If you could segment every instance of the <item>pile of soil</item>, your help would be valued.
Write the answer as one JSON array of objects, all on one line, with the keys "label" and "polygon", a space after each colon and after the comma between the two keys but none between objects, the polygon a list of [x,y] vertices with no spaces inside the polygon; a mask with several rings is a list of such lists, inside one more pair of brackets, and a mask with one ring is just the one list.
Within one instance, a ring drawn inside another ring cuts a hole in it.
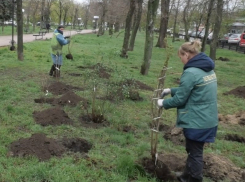
[{"label": "pile of soil", "polygon": [[204,176],[210,178],[214,181],[225,181],[225,179],[229,179],[227,180],[232,181],[240,182],[245,181],[245,175],[244,170],[241,169],[237,167],[230,161],[226,158],[221,156],[217,156],[213,154],[206,154],[208,155],[204,155]]},{"label": "pile of soil", "polygon": [[43,111],[35,111],[33,112],[33,116],[36,122],[37,123],[43,126],[54,125],[60,125],[65,124],[72,125],[73,123],[73,122],[63,110],[59,108],[50,108]]},{"label": "pile of soil", "polygon": [[79,117],[79,121],[80,123],[83,127],[96,129],[109,126],[109,122],[105,119],[103,115],[98,114],[92,117],[92,115],[90,114],[86,115],[82,115]]},{"label": "pile of soil", "polygon": [[23,157],[32,156],[36,156],[41,161],[47,160],[55,156],[57,157],[61,157],[64,152],[66,151],[65,147],[54,140],[55,139],[47,138],[45,135],[41,133],[36,133],[38,134],[34,134],[29,138],[22,138],[10,144],[10,151],[13,156]]},{"label": "pile of soil", "polygon": [[86,153],[91,149],[92,145],[85,140],[80,138],[70,138],[72,139],[66,138],[62,139],[61,141],[46,137],[45,134],[41,133],[36,133],[38,134],[34,134],[29,138],[22,138],[12,143],[11,142],[9,155],[12,156],[18,157],[37,156],[40,161],[44,161],[49,159],[52,157],[61,157],[66,151],[75,152]]},{"label": "pile of soil", "polygon": [[134,87],[139,89],[142,90],[147,90],[151,91],[155,90],[151,87],[137,80],[132,79],[128,79],[124,81],[118,84],[121,85],[126,85],[130,87]]},{"label": "pile of soil", "polygon": [[[176,179],[173,175],[174,172],[183,172],[185,167],[186,155],[178,154],[168,154],[160,153],[159,152],[158,157],[157,165],[155,165],[155,161],[151,161],[153,160],[149,158],[143,158],[142,163],[142,165],[147,173],[151,174],[151,176],[156,177],[162,182],[167,181],[176,181]],[[237,167],[231,162],[225,158],[221,156],[217,156],[213,154],[204,154],[204,167],[203,171],[204,177],[210,178],[213,181],[223,181],[226,179],[230,181],[244,181],[245,179],[245,175],[244,170],[241,169]]]},{"label": "pile of soil", "polygon": [[78,66],[78,68],[86,69],[90,69],[94,70],[97,75],[101,78],[109,79],[111,76],[108,72],[110,72],[113,70],[111,69],[106,67],[102,64],[101,63],[97,63],[97,64],[90,66],[85,67],[83,66]]},{"label": "pile of soil", "polygon": [[224,93],[224,95],[226,95],[230,94],[234,95],[238,97],[245,98],[245,86],[240,86],[228,92]]},{"label": "pile of soil", "polygon": [[242,111],[233,115],[223,115],[219,114],[219,121],[220,123],[231,124],[238,124],[243,126],[244,124],[245,126],[245,111]]},{"label": "pile of soil", "polygon": [[245,138],[236,134],[227,134],[225,137],[225,139],[229,141],[233,141],[241,143],[245,143]]},{"label": "pile of soil", "polygon": [[220,57],[216,60],[226,61],[230,61],[228,58],[224,57]]},{"label": "pile of soil", "polygon": [[74,89],[75,90],[83,91],[85,89],[81,88],[72,86],[68,85],[67,85],[61,82],[55,82],[50,85],[43,88],[45,89],[43,91],[46,93],[50,92],[55,95],[61,95],[66,93]]},{"label": "pile of soil", "polygon": [[34,99],[35,102],[38,103],[48,103],[54,106],[64,106],[66,105],[71,106],[73,107],[78,105],[78,103],[82,101],[83,107],[86,108],[88,107],[88,100],[80,97],[81,96],[76,95],[73,91],[69,91],[62,96],[63,97],[57,98],[47,98],[43,97],[38,99]]}]

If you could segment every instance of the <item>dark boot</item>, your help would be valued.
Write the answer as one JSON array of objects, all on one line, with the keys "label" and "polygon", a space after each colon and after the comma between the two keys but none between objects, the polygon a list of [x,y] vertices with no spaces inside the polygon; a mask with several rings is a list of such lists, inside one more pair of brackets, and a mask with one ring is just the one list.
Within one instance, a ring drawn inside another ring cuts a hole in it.
[{"label": "dark boot", "polygon": [[52,65],[49,73],[50,76],[53,76],[55,69],[55,65]]},{"label": "dark boot", "polygon": [[200,179],[194,178],[191,176],[189,176],[189,178],[187,182],[202,182],[204,180]]},{"label": "dark boot", "polygon": [[61,65],[55,65],[55,68],[53,77],[60,77],[60,69]]},{"label": "dark boot", "polygon": [[189,176],[190,175],[186,172],[182,172],[184,173],[176,173],[176,174],[178,181],[183,182],[188,182]]}]

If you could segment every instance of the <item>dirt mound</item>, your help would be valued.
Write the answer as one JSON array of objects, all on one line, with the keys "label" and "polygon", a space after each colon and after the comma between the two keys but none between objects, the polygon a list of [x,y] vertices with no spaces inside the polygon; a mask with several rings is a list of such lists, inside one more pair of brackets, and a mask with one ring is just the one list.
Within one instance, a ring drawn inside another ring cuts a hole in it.
[{"label": "dirt mound", "polygon": [[228,92],[224,93],[224,95],[226,95],[230,94],[234,95],[238,97],[245,98],[245,86],[240,86]]},{"label": "dirt mound", "polygon": [[227,124],[236,124],[245,125],[245,111],[242,111],[233,115],[223,115],[219,114],[219,122]]},{"label": "dirt mound", "polygon": [[224,57],[220,57],[216,60],[226,61],[230,61],[228,58]]},{"label": "dirt mound", "polygon": [[33,100],[37,103],[47,103],[51,104],[55,106],[59,105],[62,106],[68,105],[69,106],[73,106],[73,107],[77,105],[78,105],[78,103],[82,101],[83,105],[83,107],[87,108],[88,106],[88,100],[80,97],[81,96],[76,95],[73,91],[69,91],[62,96],[63,97],[57,98],[47,98],[43,97],[39,99],[35,99]]},{"label": "dirt mound", "polygon": [[50,92],[55,95],[61,95],[66,93],[74,89],[74,90],[78,90],[82,91],[83,89],[81,88],[68,85],[65,84],[61,82],[55,82],[50,85],[44,87],[44,92],[48,93],[49,92]]},{"label": "dirt mound", "polygon": [[217,156],[213,154],[206,154],[208,155],[204,155],[204,176],[207,177],[211,178],[214,181],[223,181],[227,179],[230,181],[239,182],[245,181],[244,176],[244,171],[237,167],[230,161],[226,158],[221,156]]},{"label": "dirt mound", "polygon": [[92,144],[89,143],[85,140],[80,138],[65,138],[62,140],[62,144],[70,151],[75,152],[86,153],[92,148]]},{"label": "dirt mound", "polygon": [[240,136],[236,134],[227,134],[225,137],[225,139],[229,141],[233,141],[243,143],[245,143],[245,138]]},{"label": "dirt mound", "polygon": [[36,133],[38,134],[34,134],[29,138],[22,138],[10,144],[10,149],[9,156],[21,157],[34,156],[38,157],[39,161],[44,161],[49,159],[52,157],[61,157],[64,153],[68,151],[73,152],[86,153],[91,149],[92,145],[85,140],[80,138],[65,138],[61,140],[57,140],[49,138],[46,137],[45,134],[41,133]]},{"label": "dirt mound", "polygon": [[78,66],[78,68],[87,69],[85,68],[94,70],[97,75],[101,78],[109,79],[111,76],[108,72],[110,72],[113,70],[109,68],[108,68],[102,64],[101,63],[97,63],[97,64],[90,66],[85,67],[83,66]]},{"label": "dirt mound", "polygon": [[103,115],[97,114],[93,116],[91,115],[93,114],[89,114],[87,115],[81,115],[79,119],[80,123],[83,127],[90,128],[98,129],[99,128],[103,127],[107,127],[109,124],[108,120],[107,122]]},{"label": "dirt mound", "polygon": [[[142,163],[142,165],[147,173],[151,174],[151,176],[156,177],[161,181],[176,181],[175,176],[173,176],[174,171],[175,172],[183,172],[183,171],[185,167],[186,155],[178,154],[171,154],[159,153],[158,156],[157,165],[155,165],[155,161],[151,161],[153,160],[148,158],[143,158]],[[223,181],[227,180],[237,182],[245,181],[244,177],[245,175],[244,170],[241,169],[237,167],[231,162],[225,158],[221,156],[217,156],[213,154],[204,154],[204,166],[203,171],[204,177],[210,178],[211,180],[216,182],[219,181]]]},{"label": "dirt mound", "polygon": [[138,88],[138,89],[145,90],[153,91],[154,89],[151,87],[137,80],[131,79],[129,79],[119,84],[120,85],[125,85]]},{"label": "dirt mound", "polygon": [[65,147],[61,144],[57,143],[54,139],[48,138],[43,134],[41,133],[37,133],[39,134],[34,134],[29,138],[22,138],[10,144],[10,153],[14,156],[22,157],[33,156],[37,156],[40,161],[48,160],[49,159],[54,156],[59,157],[65,152]]},{"label": "dirt mound", "polygon": [[43,111],[35,111],[33,112],[33,116],[36,122],[37,123],[43,126],[54,125],[71,124],[73,124],[73,122],[64,111],[59,108],[50,108]]}]

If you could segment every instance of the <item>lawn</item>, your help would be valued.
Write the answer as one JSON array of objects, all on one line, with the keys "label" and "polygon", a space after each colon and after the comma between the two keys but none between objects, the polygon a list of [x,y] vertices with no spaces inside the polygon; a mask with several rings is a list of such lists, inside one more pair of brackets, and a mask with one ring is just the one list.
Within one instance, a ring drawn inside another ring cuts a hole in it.
[{"label": "lawn", "polygon": [[[145,33],[141,32],[137,35],[134,52],[128,52],[128,59],[119,58],[123,40],[123,34],[110,36],[107,31],[104,36],[98,37],[94,34],[80,34],[72,37],[70,48],[74,60],[69,60],[64,57],[68,53],[68,46],[63,47],[64,64],[61,68],[61,78],[54,78],[47,75],[52,64],[49,51],[50,40],[42,40],[24,44],[24,61],[18,61],[15,51],[11,52],[7,47],[0,48],[1,99],[0,108],[0,119],[1,123],[0,136],[0,181],[14,182],[18,181],[35,182],[45,181],[50,182],[71,182],[75,181],[88,182],[95,182],[156,181],[156,178],[145,171],[142,160],[150,157],[151,109],[151,100],[153,92],[158,83],[158,77],[166,59],[166,50],[154,47],[149,74],[145,76],[140,74],[140,68],[143,60],[144,42]],[[216,142],[205,146],[205,160],[211,162],[204,165],[204,182],[219,181],[238,181],[242,179],[242,172],[245,168],[244,123],[245,111],[244,93],[240,97],[233,94],[224,94],[240,87],[244,87],[244,54],[226,50],[218,49],[216,58],[225,57],[231,61],[215,60],[216,66],[215,70],[218,80],[218,106],[220,117],[220,122]],[[176,119],[176,109],[163,110],[161,125],[164,129],[159,132],[159,144],[157,150],[165,156],[165,162],[175,168],[169,167],[172,172],[179,170],[176,166],[183,163],[186,156],[182,135],[170,136],[168,131],[174,127]],[[177,51],[183,40],[172,43],[170,38],[169,43],[173,48],[172,55],[169,61],[169,68],[165,82],[165,88],[178,86],[178,81],[183,70],[183,66],[177,55]],[[155,43],[158,38],[155,34]],[[96,122],[93,118],[97,118]]]}]

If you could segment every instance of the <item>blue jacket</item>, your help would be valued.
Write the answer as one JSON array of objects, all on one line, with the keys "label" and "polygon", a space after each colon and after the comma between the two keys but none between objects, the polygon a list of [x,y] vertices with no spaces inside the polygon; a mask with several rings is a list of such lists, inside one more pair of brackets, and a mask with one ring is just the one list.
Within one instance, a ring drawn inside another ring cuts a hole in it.
[{"label": "blue jacket", "polygon": [[199,53],[191,59],[188,62],[184,67],[184,70],[180,80],[180,85],[176,88],[171,88],[171,92],[172,98],[164,99],[163,104],[164,109],[177,108],[177,121],[176,123],[177,127],[181,127],[184,128],[184,134],[186,138],[196,141],[205,142],[214,142],[217,130],[218,121],[217,98],[217,79],[215,74],[213,70],[214,68],[214,64],[213,60],[208,57],[205,53]]}]

